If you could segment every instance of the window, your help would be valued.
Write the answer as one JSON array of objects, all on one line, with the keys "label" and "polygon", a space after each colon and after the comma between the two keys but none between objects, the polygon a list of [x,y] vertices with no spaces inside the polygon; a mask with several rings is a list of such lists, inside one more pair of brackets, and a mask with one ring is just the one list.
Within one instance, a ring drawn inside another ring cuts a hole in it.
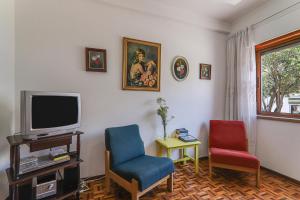
[{"label": "window", "polygon": [[288,34],[268,41],[257,45],[256,50],[257,78],[257,113],[260,118],[294,121],[300,122],[300,30]]}]

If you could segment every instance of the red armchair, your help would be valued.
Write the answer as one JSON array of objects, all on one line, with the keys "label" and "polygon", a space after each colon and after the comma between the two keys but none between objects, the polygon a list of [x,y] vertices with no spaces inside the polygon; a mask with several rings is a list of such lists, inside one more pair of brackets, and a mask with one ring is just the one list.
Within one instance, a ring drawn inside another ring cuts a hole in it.
[{"label": "red armchair", "polygon": [[260,181],[260,163],[258,159],[254,156],[248,153],[248,143],[245,129],[243,121],[233,121],[215,120],[211,120],[210,123],[209,146],[209,176],[212,177],[212,171],[213,167],[220,168],[230,169],[240,171],[252,173],[256,174],[256,186],[259,187]]}]

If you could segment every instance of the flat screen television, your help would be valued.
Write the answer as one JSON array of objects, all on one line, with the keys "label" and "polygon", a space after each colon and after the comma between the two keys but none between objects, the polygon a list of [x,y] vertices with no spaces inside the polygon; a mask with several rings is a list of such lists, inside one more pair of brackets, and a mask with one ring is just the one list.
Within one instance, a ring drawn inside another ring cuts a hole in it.
[{"label": "flat screen television", "polygon": [[51,134],[60,134],[74,131],[80,127],[81,111],[81,101],[79,93],[68,93],[50,92],[28,91],[21,91],[21,133],[28,136],[32,135],[39,136],[43,136]]}]

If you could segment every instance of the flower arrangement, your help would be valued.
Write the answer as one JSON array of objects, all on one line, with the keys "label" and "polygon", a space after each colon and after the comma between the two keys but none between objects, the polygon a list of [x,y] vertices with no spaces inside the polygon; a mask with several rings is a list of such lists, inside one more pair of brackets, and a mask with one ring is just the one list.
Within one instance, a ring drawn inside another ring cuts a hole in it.
[{"label": "flower arrangement", "polygon": [[157,84],[158,76],[156,72],[155,73],[156,63],[155,65],[154,61],[150,61],[146,63],[146,71],[141,75],[141,79],[140,80],[144,86],[148,86],[151,87],[155,86],[156,82]]},{"label": "flower arrangement", "polygon": [[160,97],[158,99],[157,97],[157,102],[159,106],[159,108],[157,110],[157,114],[161,117],[164,130],[164,138],[165,140],[167,136],[166,131],[166,127],[168,122],[174,118],[176,117],[172,116],[171,117],[170,119],[166,119],[168,118],[168,111],[169,107],[166,104],[166,100]]}]

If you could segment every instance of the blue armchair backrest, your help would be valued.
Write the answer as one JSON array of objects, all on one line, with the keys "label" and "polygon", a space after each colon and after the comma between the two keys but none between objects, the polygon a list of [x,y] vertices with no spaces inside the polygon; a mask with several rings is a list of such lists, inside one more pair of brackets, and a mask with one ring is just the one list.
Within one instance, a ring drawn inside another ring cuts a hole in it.
[{"label": "blue armchair backrest", "polygon": [[110,155],[112,168],[124,162],[135,158],[141,156],[145,155],[144,145],[139,133],[139,129],[138,125],[130,125],[128,126],[119,127],[107,128],[105,131],[105,141],[106,149],[110,151]]}]

